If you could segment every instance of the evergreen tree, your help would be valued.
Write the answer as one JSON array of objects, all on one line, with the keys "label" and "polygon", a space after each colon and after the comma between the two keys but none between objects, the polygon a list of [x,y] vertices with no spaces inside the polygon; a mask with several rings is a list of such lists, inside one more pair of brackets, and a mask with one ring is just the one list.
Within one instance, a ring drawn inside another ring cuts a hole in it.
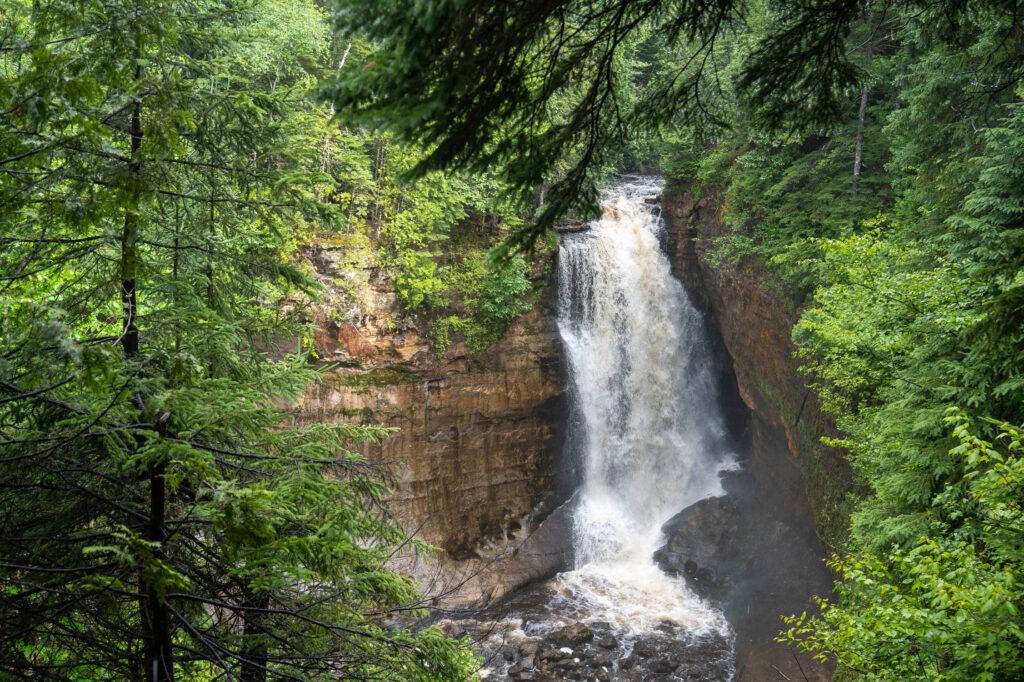
[{"label": "evergreen tree", "polygon": [[959,489],[950,489],[937,497],[934,504],[949,520],[936,522],[930,533],[906,547],[895,547],[882,554],[863,554],[833,560],[832,565],[844,580],[837,586],[838,602],[819,599],[823,612],[818,618],[786,618],[792,626],[782,638],[814,653],[824,661],[830,655],[864,681],[912,680],[989,681],[1018,680],[1024,673],[1024,618],[1020,610],[1024,589],[1020,578],[1024,562],[1024,465],[1021,428],[989,420],[1000,440],[995,444],[976,436],[977,425],[955,409],[946,416],[957,445],[947,455],[964,469],[964,485]]},{"label": "evergreen tree", "polygon": [[[386,570],[389,555],[409,541],[381,503],[391,477],[349,449],[385,435],[380,429],[342,425],[296,426],[286,407],[316,375],[308,369],[304,330],[282,302],[287,292],[310,284],[290,260],[295,225],[316,214],[314,176],[298,173],[313,154],[295,144],[297,127],[310,116],[302,92],[308,83],[298,62],[277,63],[290,22],[265,22],[282,8],[274,2],[123,0],[5,3],[0,98],[5,124],[0,131],[0,307],[3,311],[0,372],[0,672],[17,677],[102,680],[243,679],[461,679],[473,669],[467,650],[431,629],[415,631],[393,625],[393,614],[418,603],[412,584]],[[305,5],[288,11],[322,27],[317,10]],[[322,49],[305,40],[286,47]]]},{"label": "evergreen tree", "polygon": [[[846,98],[860,94],[866,70],[861,50],[848,39],[869,14],[876,17],[867,41],[874,40],[895,8],[865,0],[768,1],[764,2],[665,0],[516,0],[508,2],[380,3],[373,0],[335,0],[334,25],[343,36],[360,35],[373,41],[374,57],[363,69],[343,74],[323,91],[347,117],[395,132],[400,139],[420,143],[428,152],[410,173],[414,178],[439,169],[497,170],[512,190],[527,195],[550,183],[536,221],[511,239],[514,245],[528,247],[570,209],[587,216],[595,211],[600,168],[610,152],[666,129],[688,129],[697,136],[737,123],[725,117],[720,101],[734,94],[757,127],[774,134],[810,134],[844,120]],[[1011,33],[1019,14],[1019,3],[988,0],[976,3],[911,1],[897,6],[936,43],[957,51],[979,18],[1003,31],[1006,41],[978,43],[977,57],[989,60],[985,69],[1013,77],[1024,64]],[[636,97],[623,97],[633,75],[625,58],[647,34],[657,35],[672,52],[663,77],[651,80]],[[760,25],[735,68],[733,93],[723,92],[717,61],[721,46],[743,33],[749,15]],[[572,105],[565,117],[559,117],[559,102],[569,95]],[[554,168],[568,159],[560,174]]]}]

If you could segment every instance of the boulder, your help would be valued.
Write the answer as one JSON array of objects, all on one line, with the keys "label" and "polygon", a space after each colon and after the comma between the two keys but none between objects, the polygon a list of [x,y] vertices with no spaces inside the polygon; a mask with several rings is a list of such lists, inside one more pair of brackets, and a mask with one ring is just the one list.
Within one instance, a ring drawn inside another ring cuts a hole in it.
[{"label": "boulder", "polygon": [[586,625],[582,623],[573,623],[562,628],[549,635],[549,639],[560,647],[565,647],[576,649],[581,647],[594,639],[594,632]]}]

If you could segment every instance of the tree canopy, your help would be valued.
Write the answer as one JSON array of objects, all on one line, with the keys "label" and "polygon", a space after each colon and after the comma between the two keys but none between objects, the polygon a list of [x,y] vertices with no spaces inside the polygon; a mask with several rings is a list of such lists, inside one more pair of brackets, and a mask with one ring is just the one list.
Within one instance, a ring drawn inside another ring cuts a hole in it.
[{"label": "tree canopy", "polygon": [[3,4],[0,45],[0,312],[0,677],[67,680],[278,679],[458,679],[472,673],[475,659],[460,642],[393,620],[421,604],[412,582],[389,571],[388,562],[398,548],[428,549],[407,536],[382,503],[394,476],[358,455],[360,445],[387,437],[384,429],[350,424],[296,425],[288,407],[318,375],[311,361],[310,332],[294,302],[314,286],[293,255],[308,223],[336,216],[336,205],[322,202],[321,137],[313,141],[301,134],[327,116],[306,95],[331,48],[323,16],[312,3],[132,0],[91,3],[57,1]]},{"label": "tree canopy", "polygon": [[[422,144],[428,151],[411,172],[414,177],[442,168],[498,171],[513,191],[528,194],[550,183],[536,221],[514,237],[514,244],[528,247],[570,209],[589,216],[596,206],[596,187],[606,155],[630,140],[662,130],[689,129],[703,138],[735,122],[721,112],[721,101],[729,97],[719,76],[720,46],[737,42],[743,32],[753,41],[738,66],[735,93],[755,124],[769,132],[803,132],[834,125],[843,117],[842,98],[858,88],[866,73],[848,41],[856,23],[870,11],[911,16],[936,40],[957,46],[973,16],[985,13],[1006,19],[1006,42],[990,45],[991,67],[1003,73],[1002,88],[1018,79],[1023,60],[1010,46],[1017,1],[874,3],[867,1],[808,0],[755,3],[732,0],[602,0],[598,2],[531,0],[491,3],[461,1],[380,3],[369,0],[334,0],[333,23],[342,35],[363,35],[375,44],[374,57],[361,69],[341,76],[323,89],[344,116],[396,132],[400,138]],[[670,59],[652,77],[633,56],[639,43],[656,41]],[[762,31],[744,32],[750,14],[760,14]],[[556,172],[559,161],[568,159],[568,166]],[[870,39],[884,22],[871,29]],[[632,87],[640,77],[643,88]]]}]

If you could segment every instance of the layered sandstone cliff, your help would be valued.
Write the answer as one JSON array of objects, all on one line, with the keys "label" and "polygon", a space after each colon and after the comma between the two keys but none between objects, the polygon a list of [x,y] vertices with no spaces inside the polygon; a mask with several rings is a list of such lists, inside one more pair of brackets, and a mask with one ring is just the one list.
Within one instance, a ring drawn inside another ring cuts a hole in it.
[{"label": "layered sandstone cliff", "polygon": [[553,493],[564,413],[562,364],[557,337],[544,298],[510,328],[504,339],[482,354],[473,356],[458,342],[437,358],[422,330],[403,313],[391,283],[373,266],[374,258],[367,246],[345,241],[306,248],[304,255],[328,293],[311,308],[319,357],[328,367],[323,382],[309,388],[297,411],[301,422],[344,422],[374,424],[396,429],[386,443],[361,449],[371,460],[395,467],[399,483],[388,504],[408,531],[445,551],[426,564],[409,558],[406,569],[424,582],[424,592],[450,597],[449,602],[483,602],[554,569],[543,561],[523,561],[521,545],[558,501]]}]

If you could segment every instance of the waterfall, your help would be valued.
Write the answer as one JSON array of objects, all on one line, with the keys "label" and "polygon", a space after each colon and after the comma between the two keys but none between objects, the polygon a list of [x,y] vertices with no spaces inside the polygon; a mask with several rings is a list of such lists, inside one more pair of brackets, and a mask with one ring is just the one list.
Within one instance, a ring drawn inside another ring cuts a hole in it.
[{"label": "waterfall", "polygon": [[565,591],[637,632],[666,618],[686,624],[691,631],[726,628],[721,615],[698,600],[680,579],[663,575],[651,558],[661,539],[661,527],[672,515],[703,498],[723,494],[719,474],[734,466],[717,400],[713,362],[701,317],[674,276],[660,243],[664,230],[659,208],[651,203],[661,190],[657,179],[637,177],[613,187],[603,203],[604,215],[586,231],[561,238],[558,277],[558,325],[568,361],[573,428],[571,449],[579,455],[582,477],[572,528],[577,569],[559,577]]},{"label": "waterfall", "polygon": [[663,542],[661,527],[669,518],[701,499],[724,494],[720,474],[736,466],[719,409],[713,360],[700,315],[672,275],[661,245],[665,232],[656,198],[662,189],[657,178],[633,177],[607,191],[603,216],[586,231],[562,235],[559,254],[557,316],[568,365],[570,414],[569,456],[579,459],[580,487],[565,508],[571,510],[575,568],[527,588],[494,607],[498,614],[460,620],[478,638],[486,663],[481,673],[486,678],[515,680],[552,679],[636,682],[647,679],[727,681],[735,674],[734,636],[723,614],[693,593],[682,577],[667,575],[654,564],[653,554]]}]

